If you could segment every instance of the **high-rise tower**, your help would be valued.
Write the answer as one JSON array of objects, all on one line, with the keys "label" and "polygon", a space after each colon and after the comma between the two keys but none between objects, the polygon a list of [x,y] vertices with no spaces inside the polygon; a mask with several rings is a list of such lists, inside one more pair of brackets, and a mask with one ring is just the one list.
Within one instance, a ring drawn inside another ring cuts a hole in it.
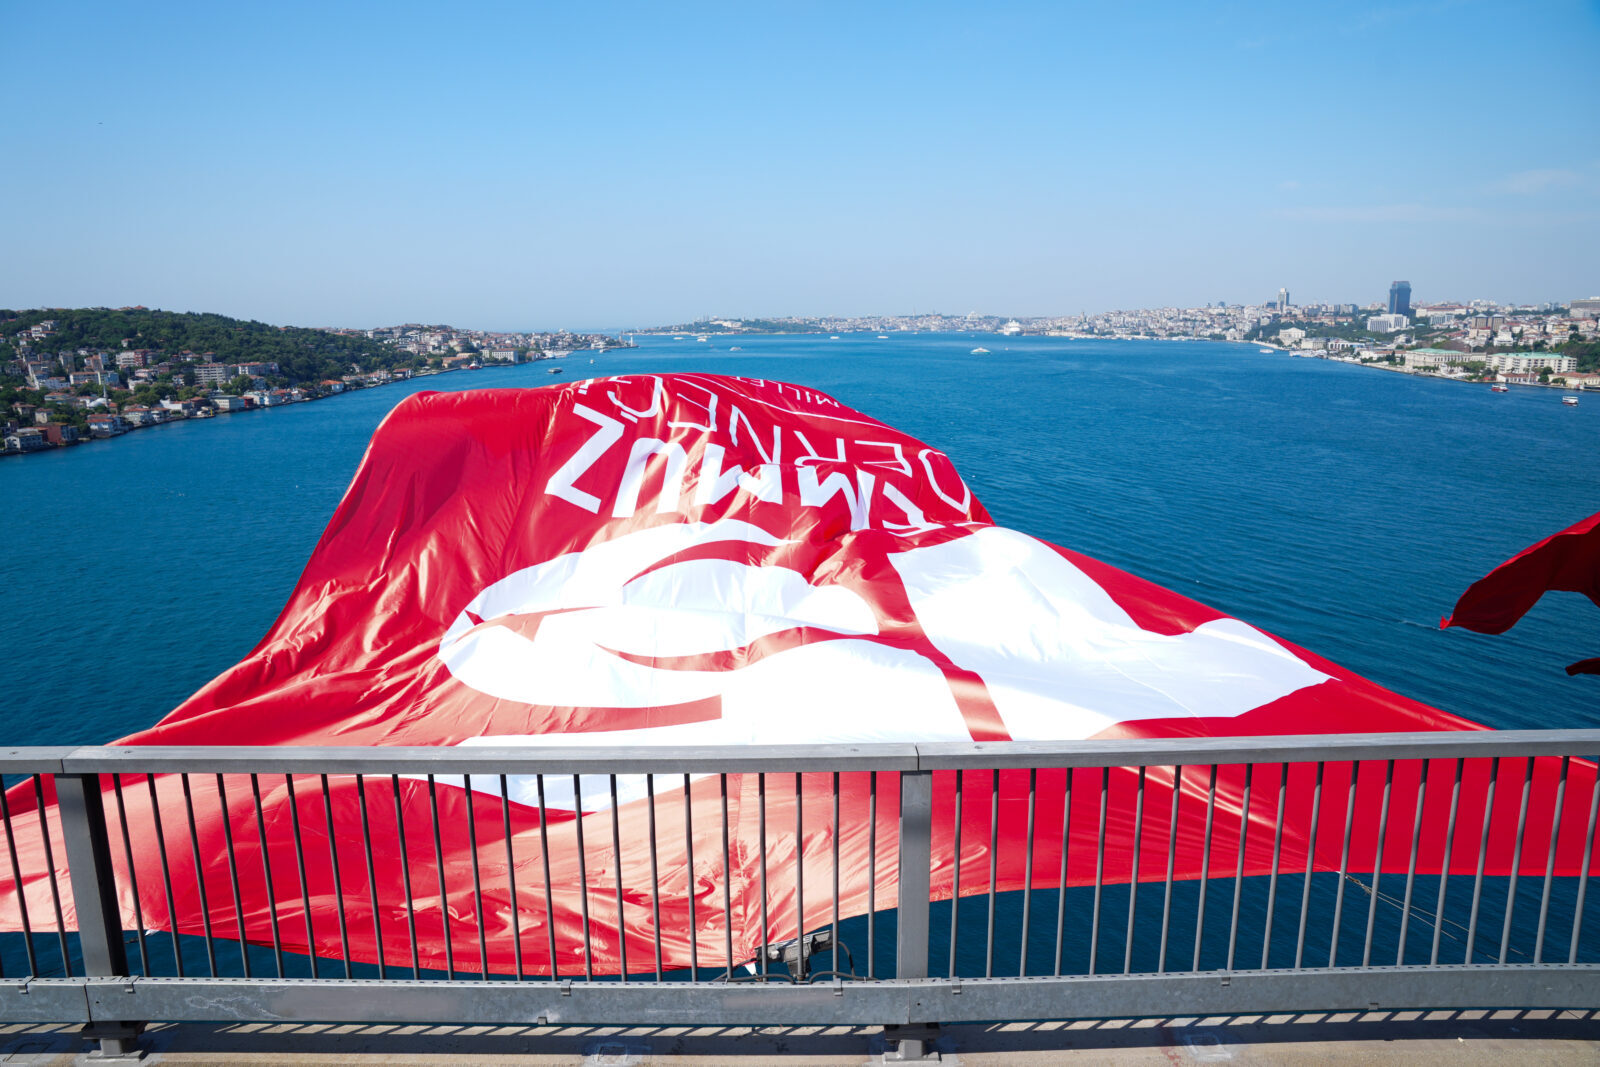
[{"label": "high-rise tower", "polygon": [[1411,287],[1409,281],[1394,281],[1391,285],[1389,296],[1388,309],[1388,314],[1401,314],[1409,317],[1411,313],[1410,299],[1411,295]]},{"label": "high-rise tower", "polygon": [[1289,305],[1289,291],[1285,288],[1279,288],[1277,300],[1277,306],[1280,313],[1286,312]]}]

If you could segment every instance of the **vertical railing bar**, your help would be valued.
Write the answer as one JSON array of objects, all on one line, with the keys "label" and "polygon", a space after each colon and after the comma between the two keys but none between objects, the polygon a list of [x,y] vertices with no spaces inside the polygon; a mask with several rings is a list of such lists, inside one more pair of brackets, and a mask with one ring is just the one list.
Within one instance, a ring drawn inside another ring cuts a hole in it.
[{"label": "vertical railing bar", "polygon": [[1385,848],[1395,760],[1386,760],[1385,782],[1380,806],[1378,832],[1375,848],[1373,881],[1370,892],[1369,909],[1365,933],[1362,962],[1362,967],[1369,966],[1375,925],[1375,918],[1380,892],[1382,860]]},{"label": "vertical railing bar", "polygon": [[447,980],[454,981],[453,941],[450,926],[450,906],[448,900],[439,811],[437,801],[435,775],[427,774],[426,781],[429,804],[433,850],[436,864],[436,877],[439,893],[439,907],[443,944],[445,955]]},{"label": "vertical railing bar", "polygon": [[242,969],[246,978],[253,977],[250,964],[234,842],[231,825],[231,814],[227,801],[226,789],[223,775],[219,772],[216,776],[220,811],[225,843],[225,854],[228,867],[230,886],[235,913]]},{"label": "vertical railing bar", "polygon": [[[185,972],[179,939],[178,918],[175,906],[170,867],[154,775],[147,775],[146,780],[152,808],[152,822],[156,838],[156,845],[161,864],[163,883],[168,919],[173,945],[176,975],[184,978]],[[4,804],[4,790],[0,790],[0,805]]]},{"label": "vertical railing bar", "polygon": [[[20,869],[19,857],[14,838],[12,821],[6,789],[0,781],[0,821],[4,826],[14,887],[18,887],[17,898],[30,976],[38,976],[36,952],[25,893],[20,890],[24,884]],[[173,929],[174,950],[177,951],[176,917],[173,913],[170,888],[167,893],[169,922]],[[157,832],[160,841],[159,818],[156,818]],[[154,785],[152,779],[150,789],[154,798]],[[178,974],[182,974],[180,958]],[[165,852],[163,847],[163,864]]]},{"label": "vertical railing bar", "polygon": [[1347,788],[1345,821],[1341,849],[1341,856],[1336,888],[1330,940],[1329,967],[1335,967],[1342,925],[1342,907],[1346,883],[1360,768],[1360,760],[1351,760],[1350,780]]},{"label": "vertical railing bar", "polygon": [[1031,912],[1031,892],[1034,855],[1034,837],[1036,810],[1037,768],[1030,767],[1026,828],[1025,867],[1019,961],[1019,976],[1026,976]]},{"label": "vertical railing bar", "polygon": [[1165,973],[1170,924],[1176,849],[1177,829],[1183,765],[1174,765],[1173,772],[1172,798],[1169,823],[1166,874],[1164,885],[1161,931],[1158,950],[1157,973]]},{"label": "vertical railing bar", "polygon": [[[510,801],[507,776],[502,774],[498,776],[502,815],[502,830],[505,849],[508,890],[508,902],[513,938],[513,955],[516,981],[524,981],[525,972],[522,951],[519,908],[515,877],[515,858],[510,820]],[[552,951],[552,964],[554,955]]]},{"label": "vertical railing bar", "polygon": [[281,980],[285,975],[276,898],[264,823],[264,816],[259,786],[259,776],[251,772],[250,778],[253,809],[262,855],[264,882],[271,929],[276,974]]},{"label": "vertical railing bar", "polygon": [[720,773],[719,778],[721,813],[721,841],[723,865],[723,902],[725,955],[727,963],[727,977],[731,979],[736,962],[733,955],[733,917],[731,907],[731,881],[733,876],[731,861],[727,773]]},{"label": "vertical railing bar", "polygon": [[[962,825],[964,769],[957,768],[955,782],[953,834],[952,852],[953,860],[949,955],[948,977],[955,978],[957,963],[958,925],[960,898],[960,882],[962,858]],[[834,895],[837,899],[837,888]]]},{"label": "vertical railing bar", "polygon": [[806,933],[805,926],[803,861],[804,843],[802,808],[803,777],[801,772],[795,772],[795,872],[797,928],[797,952],[799,964],[799,974],[807,975]]},{"label": "vertical railing bar", "polygon": [[438,876],[438,928],[445,938],[445,981],[456,982],[456,952],[450,938],[450,892],[445,887],[445,851],[438,821],[438,790],[433,777],[430,773],[427,777],[427,809],[434,834],[434,869]]},{"label": "vertical railing bar", "polygon": [[1234,967],[1242,892],[1246,851],[1248,842],[1254,763],[1245,763],[1245,779],[1242,799],[1241,820],[1237,851],[1234,896],[1231,910],[1226,969],[1232,971]]},{"label": "vertical railing bar", "polygon": [[[539,863],[544,869],[544,935],[550,955],[550,981],[558,982],[562,976],[562,969],[555,959],[555,892],[550,885],[550,814],[544,803],[544,774],[533,774],[533,784],[539,798]],[[517,956],[518,969],[522,965],[522,950],[518,949]],[[506,787],[501,784],[501,798],[506,797]],[[522,971],[517,970],[517,978],[522,980]],[[510,823],[510,813],[506,813],[506,823]],[[518,937],[518,944],[523,940]]]},{"label": "vertical railing bar", "polygon": [[1212,763],[1209,770],[1206,814],[1203,833],[1202,860],[1198,882],[1198,898],[1192,971],[1199,972],[1202,952],[1205,916],[1209,883],[1211,845],[1214,820],[1218,766]]},{"label": "vertical railing bar", "polygon": [[291,817],[291,829],[294,840],[297,879],[300,890],[306,934],[309,973],[312,979],[320,977],[318,964],[319,960],[313,924],[307,872],[304,857],[304,844],[297,798],[291,772],[284,775]]},{"label": "vertical railing bar", "polygon": [[1568,964],[1576,963],[1580,937],[1584,916],[1589,873],[1596,833],[1597,817],[1600,813],[1600,765],[1597,765],[1595,777],[1591,787],[1591,804],[1588,817],[1584,851],[1579,869],[1578,889],[1574,907],[1573,926],[1570,942]]},{"label": "vertical railing bar", "polygon": [[1065,768],[1062,817],[1061,860],[1058,881],[1059,890],[1058,895],[1057,925],[1053,975],[1058,976],[1062,975],[1062,961],[1064,946],[1066,903],[1068,884],[1068,858],[1070,842],[1070,819],[1074,768]]},{"label": "vertical railing bar", "polygon": [[621,983],[628,983],[629,971],[627,960],[627,936],[624,906],[622,858],[620,843],[620,820],[617,775],[613,773],[608,776],[611,805],[611,820],[615,899],[617,922],[619,957],[619,975]]},{"label": "vertical railing bar", "polygon": [[1413,894],[1414,884],[1430,761],[1424,758],[1420,763],[1420,778],[1414,814],[1413,831],[1408,863],[1406,883],[1401,910],[1402,914],[1397,949],[1396,966],[1403,965]]},{"label": "vertical railing bar", "polygon": [[[112,773],[111,778],[118,816],[119,825],[126,865],[129,875],[135,922],[135,933],[141,966],[141,973],[147,977],[151,974],[137,873],[131,846],[131,838],[127,820],[122,786],[119,775]],[[19,893],[18,899],[21,904],[23,894]]]},{"label": "vertical railing bar", "polygon": [[[392,797],[397,821],[397,838],[412,968],[414,980],[420,980],[420,948],[417,933],[415,898],[411,876],[403,813],[402,795],[397,775],[391,774]],[[366,834],[367,821],[364,816],[363,825]],[[375,880],[372,886],[375,894],[376,886]],[[370,855],[370,843],[366,844]]]},{"label": "vertical railing bar", "polygon": [[931,893],[933,778],[932,771],[899,772],[899,815],[897,833],[897,877],[899,901],[895,942],[895,975],[902,980],[927,978],[930,934],[929,919]]},{"label": "vertical railing bar", "polygon": [[1561,764],[1555,800],[1550,841],[1535,942],[1534,964],[1543,964],[1543,951],[1547,919],[1553,879],[1557,847],[1561,826],[1565,791],[1570,761],[1570,756],[1563,756]]},{"label": "vertical railing bar", "polygon": [[[581,790],[581,775],[573,774],[576,843],[579,872],[581,917],[583,932],[583,947],[585,980],[593,982],[592,937],[589,918],[589,893],[586,868],[586,852],[583,827],[585,815]],[[553,930],[554,915],[552,910],[546,917]],[[546,878],[547,894],[550,887],[548,872]]]},{"label": "vertical railing bar", "polygon": [[987,840],[988,864],[987,902],[988,906],[987,918],[985,978],[993,977],[993,965],[995,944],[997,855],[998,813],[1000,791],[999,786],[999,773],[997,768],[991,770],[991,815],[989,832]]},{"label": "vertical railing bar", "polygon": [[[539,808],[539,828],[545,904],[545,923],[547,934],[547,943],[549,974],[552,983],[561,980],[557,958],[556,925],[549,854],[548,811],[546,804],[543,773],[536,773],[535,778],[537,799]],[[577,814],[581,819],[581,807]]]},{"label": "vertical railing bar", "polygon": [[[389,958],[384,950],[384,925],[378,903],[378,870],[373,855],[373,821],[366,805],[366,774],[356,774],[355,779],[355,805],[362,816],[362,861],[366,866],[366,903],[373,905],[373,944],[378,950],[378,982],[389,978]],[[328,817],[328,854],[333,862],[333,913],[339,917],[339,954],[344,960],[344,978],[355,974],[350,962],[349,926],[344,915],[344,888],[339,877],[339,847],[333,834],[333,798],[328,791],[328,776],[322,775],[322,806]]]},{"label": "vertical railing bar", "polygon": [[1477,867],[1474,881],[1463,964],[1470,964],[1475,947],[1475,939],[1486,860],[1487,848],[1492,824],[1493,806],[1498,778],[1499,757],[1493,757],[1491,761],[1484,808]]},{"label": "vertical railing bar", "polygon": [[831,914],[832,968],[837,979],[840,969],[839,953],[840,949],[839,925],[840,921],[839,894],[840,890],[840,839],[841,808],[840,791],[841,781],[839,772],[835,771],[832,775],[832,891]]},{"label": "vertical railing bar", "polygon": [[1101,768],[1101,780],[1099,794],[1099,812],[1097,838],[1097,851],[1093,899],[1088,973],[1093,976],[1097,971],[1098,946],[1103,886],[1105,843],[1109,787],[1109,765]]},{"label": "vertical railing bar", "polygon": [[696,883],[696,873],[693,842],[692,778],[688,772],[683,775],[686,857],[687,873],[686,892],[689,920],[689,929],[691,981],[699,981],[697,922],[695,889]]},{"label": "vertical railing bar", "polygon": [[650,871],[652,902],[652,918],[655,960],[655,981],[662,982],[663,958],[660,912],[660,891],[658,867],[656,813],[655,808],[654,775],[648,773],[645,777],[647,794]]},{"label": "vertical railing bar", "polygon": [[481,879],[481,873],[476,834],[474,794],[470,774],[463,774],[463,786],[466,811],[469,851],[473,886],[474,902],[480,957],[481,980],[488,981],[490,976]]},{"label": "vertical railing bar", "polygon": [[1508,886],[1498,963],[1502,965],[1506,963],[1515,904],[1515,897],[1519,875],[1520,862],[1533,774],[1533,759],[1529,757],[1524,760],[1523,782],[1516,834],[1513,843],[1513,855]]},{"label": "vertical railing bar", "polygon": [[[877,857],[876,843],[877,833],[877,772],[872,770],[869,774],[868,864],[867,957],[867,978],[875,978],[876,861]],[[765,900],[765,890],[763,884],[763,905]],[[763,951],[765,934],[763,929]],[[763,915],[763,927],[766,922]]]},{"label": "vertical railing bar", "polygon": [[1316,850],[1319,827],[1322,792],[1325,770],[1325,762],[1317,761],[1312,801],[1311,821],[1308,837],[1306,861],[1303,877],[1302,895],[1298,925],[1294,967],[1297,971],[1302,967],[1309,911],[1309,901],[1314,872]]},{"label": "vertical railing bar", "polygon": [[[54,854],[43,792],[41,774],[32,775],[41,836],[45,855],[45,865],[48,876],[64,977],[73,976],[54,858]],[[196,863],[199,863],[198,852],[196,848]],[[22,890],[20,881],[18,885],[19,895]]]},{"label": "vertical railing bar", "polygon": [[1142,848],[1143,815],[1147,767],[1141,764],[1138,774],[1136,797],[1136,807],[1133,834],[1131,872],[1129,887],[1128,915],[1125,939],[1124,974],[1131,974],[1131,959],[1136,912],[1140,859]]},{"label": "vertical railing bar", "polygon": [[[210,919],[208,897],[204,881],[204,875],[193,805],[189,773],[179,774],[194,865],[206,953],[212,978],[217,976],[214,937]],[[48,838],[46,833],[46,854],[49,855]]]},{"label": "vertical railing bar", "polygon": [[768,941],[770,934],[768,903],[768,879],[766,823],[766,773],[757,774],[759,875],[760,881],[760,973],[764,980],[768,973]]},{"label": "vertical railing bar", "polygon": [[1458,812],[1463,761],[1458,757],[1454,762],[1450,808],[1447,821],[1439,886],[1433,923],[1434,930],[1429,961],[1430,965],[1437,965],[1444,918],[1444,912]]},{"label": "vertical railing bar", "polygon": [[[126,951],[118,889],[111,851],[110,821],[104,802],[102,780],[99,774],[52,774],[64,861],[75,906],[79,953],[84,977],[114,976],[125,982],[132,973]],[[38,809],[42,829],[46,829],[47,809]],[[22,984],[18,991],[27,995],[30,986]],[[71,978],[71,967],[65,966],[65,973]],[[15,887],[20,894],[24,886]]]},{"label": "vertical railing bar", "polygon": [[[362,860],[366,866],[366,903],[373,905],[373,943],[378,951],[378,982],[389,978],[389,962],[384,951],[384,925],[378,903],[378,872],[373,857],[373,823],[366,807],[366,774],[356,774],[355,779],[355,804],[362,815]],[[333,799],[328,791],[328,776],[322,775],[322,808],[328,815],[328,855],[333,863],[333,910],[339,918],[339,954],[344,960],[344,978],[355,974],[350,962],[349,926],[344,915],[344,888],[339,877],[339,848],[333,834]]]},{"label": "vertical railing bar", "polygon": [[1268,897],[1264,927],[1261,969],[1265,971],[1269,967],[1271,938],[1275,915],[1275,907],[1285,812],[1288,793],[1287,784],[1289,769],[1288,764],[1280,764],[1279,769],[1273,851],[1269,879]]}]

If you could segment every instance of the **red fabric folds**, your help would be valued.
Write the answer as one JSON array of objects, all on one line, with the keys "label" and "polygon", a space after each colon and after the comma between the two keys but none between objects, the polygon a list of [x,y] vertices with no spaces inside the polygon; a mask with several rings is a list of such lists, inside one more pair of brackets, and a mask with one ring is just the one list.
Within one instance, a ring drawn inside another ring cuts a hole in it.
[{"label": "red fabric folds", "polygon": [[1459,626],[1482,633],[1499,634],[1511,628],[1548,590],[1578,592],[1600,606],[1600,512],[1528,547],[1474,583],[1460,597],[1451,615],[1441,621],[1441,627]]},{"label": "red fabric folds", "polygon": [[[574,745],[787,745],[1456,730],[1476,725],[1391,692],[1285,641],[1118,569],[994,524],[942,452],[812,390],[771,381],[688,374],[607,378],[540,389],[414,395],[381,426],[283,612],[257,648],[158,723],[120,745],[521,745],[547,752]],[[841,916],[896,906],[898,776],[848,774],[825,774],[785,775],[451,778],[242,775],[104,779],[107,809],[129,826],[128,846],[112,841],[125,922],[396,966],[539,973],[646,971],[662,966],[739,964],[761,945],[831,921],[836,856]],[[1164,879],[1170,847],[1173,877],[1226,876],[1243,871],[1373,870],[1382,822],[1383,870],[1419,870],[1474,870],[1481,813],[1491,812],[1488,871],[1541,873],[1558,822],[1554,870],[1577,870],[1594,768],[1572,762],[1560,807],[1554,801],[1558,760],[1501,762],[1490,810],[1488,761],[1433,761],[1416,822],[1422,764],[1348,766],[1236,767],[1184,769],[1173,834],[1173,769],[1136,770],[1075,771],[1050,770],[963,773],[956,855],[956,774],[935,774],[934,896],[964,895],[999,890],[1058,885],[1065,838],[1069,886],[1091,882],[1102,802],[1107,830],[1105,882]],[[0,929],[53,928],[44,828],[65,864],[54,800],[17,787],[8,796],[22,885],[0,866]],[[1533,775],[1524,835],[1515,835],[1524,772]],[[1452,842],[1444,839],[1453,802],[1461,813]],[[1209,866],[1200,832],[1213,822]],[[64,921],[76,922],[65,877]]]}]

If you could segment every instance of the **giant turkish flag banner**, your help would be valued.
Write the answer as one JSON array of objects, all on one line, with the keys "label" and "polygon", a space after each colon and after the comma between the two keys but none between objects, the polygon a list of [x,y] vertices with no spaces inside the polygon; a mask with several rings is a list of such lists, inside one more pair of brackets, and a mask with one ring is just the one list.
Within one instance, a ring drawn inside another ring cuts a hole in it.
[{"label": "giant turkish flag banner", "polygon": [[[1474,729],[1474,724],[1395,694],[1252,626],[1082,555],[995,525],[944,453],[809,388],[769,381],[682,373],[608,378],[537,389],[415,394],[385,419],[279,619],[252,653],[127,745],[776,745]],[[461,778],[124,776],[106,806],[127,814],[138,899],[117,849],[126,923],[215,935],[369,962],[541,973],[651,969],[658,932],[664,966],[700,964],[730,966],[797,930],[795,819],[802,825],[806,930],[830,921],[833,853],[838,852],[841,914],[895,906],[895,776],[878,774],[874,825],[867,776],[844,774],[835,822],[831,774],[778,775]],[[1063,840],[1069,840],[1068,883],[1090,880],[1098,806],[1127,834],[1136,771],[1078,772],[1065,816],[1065,772],[1040,770],[1035,837],[1026,837],[1026,771],[999,774],[997,889],[1056,885]],[[15,930],[25,903],[40,930],[51,921],[39,817],[59,835],[51,796],[17,788],[9,795],[24,891],[0,873],[0,921]],[[1257,772],[1251,823],[1310,811],[1310,766]],[[1164,876],[1172,770],[1149,770],[1140,878]],[[1212,870],[1233,870],[1244,767],[1221,772]],[[950,896],[955,873],[950,775],[937,776],[934,895]],[[990,777],[968,773],[963,840],[987,842]],[[1365,768],[1352,850],[1373,850],[1377,787]],[[962,848],[961,893],[988,892],[988,856]],[[1300,869],[1310,847],[1291,817],[1281,849],[1283,869]],[[1410,816],[1391,820],[1385,870],[1406,862]],[[1183,821],[1204,801],[1208,784],[1191,770],[1181,781]],[[1175,875],[1203,874],[1200,841],[1183,839]],[[1271,841],[1245,844],[1247,874],[1271,869]],[[1106,858],[1106,881],[1133,878],[1132,849]],[[1343,785],[1320,791],[1329,823],[1344,812]],[[1339,840],[1314,844],[1317,869],[1336,869]],[[1415,766],[1396,775],[1396,804],[1420,787]],[[1587,798],[1593,770],[1574,767],[1567,795]],[[1439,868],[1442,840],[1428,841],[1418,869]],[[1483,794],[1488,772],[1463,782],[1463,803]],[[1530,837],[1551,821],[1548,803],[1530,813]],[[1524,865],[1542,870],[1543,852],[1529,845]],[[1563,842],[1562,870],[1580,862]]]}]

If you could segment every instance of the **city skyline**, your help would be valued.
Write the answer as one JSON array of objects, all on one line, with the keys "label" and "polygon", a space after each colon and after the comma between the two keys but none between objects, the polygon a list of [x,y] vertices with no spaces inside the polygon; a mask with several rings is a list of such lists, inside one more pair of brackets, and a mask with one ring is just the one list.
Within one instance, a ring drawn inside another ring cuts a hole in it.
[{"label": "city skyline", "polygon": [[[911,16],[857,8],[502,11],[474,8],[445,18],[386,8],[128,11],[112,5],[18,8],[7,22],[14,48],[0,87],[14,107],[0,197],[12,208],[0,271],[0,307],[152,305],[303,325],[465,321],[492,330],[668,323],[708,313],[744,317],[982,310],[1020,317],[1265,299],[1281,286],[1327,301],[1381,302],[1391,279],[1416,279],[1416,299],[1544,303],[1600,293],[1600,148],[1594,147],[1600,9],[1562,4],[1444,3],[1320,12],[1257,3],[1200,10],[1169,3],[1135,15],[1021,3],[983,12],[934,4]],[[1561,77],[1515,77],[1530,57]],[[71,76],[62,76],[63,41],[72,41]]]}]

